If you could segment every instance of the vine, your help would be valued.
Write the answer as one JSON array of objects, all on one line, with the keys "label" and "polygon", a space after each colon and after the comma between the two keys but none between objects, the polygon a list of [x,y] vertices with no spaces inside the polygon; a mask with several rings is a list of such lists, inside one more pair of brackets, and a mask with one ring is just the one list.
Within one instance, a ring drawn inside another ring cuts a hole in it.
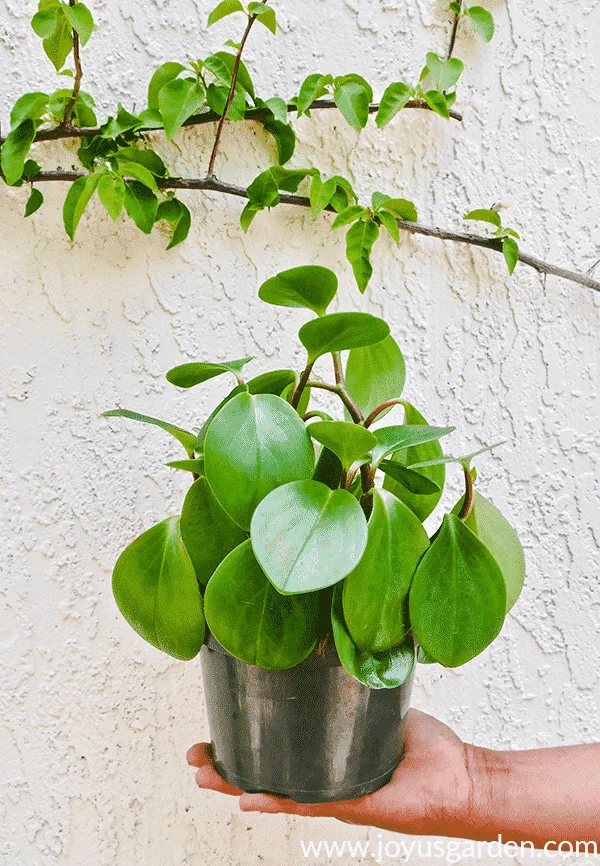
[{"label": "vine", "polygon": [[[242,54],[255,21],[277,33],[276,11],[266,3],[250,2],[245,10],[240,0],[222,0],[208,17],[209,26],[237,12],[247,19],[239,44],[228,39],[223,50],[186,64],[175,61],[164,62],[150,78],[146,108],[136,115],[119,103],[115,114],[99,125],[93,97],[81,88],[84,74],[81,53],[94,31],[93,17],[87,6],[77,0],[41,0],[31,23],[57,73],[72,77],[74,86],[51,93],[31,92],[19,97],[10,114],[10,133],[1,141],[0,169],[4,182],[11,186],[30,185],[24,216],[30,217],[45,201],[38,184],[61,181],[70,184],[63,207],[63,224],[71,241],[89,202],[95,194],[114,222],[124,213],[147,235],[158,222],[172,227],[168,250],[186,239],[192,222],[188,207],[175,195],[177,190],[209,190],[248,199],[239,221],[246,232],[259,211],[283,204],[309,208],[314,216],[324,211],[335,213],[332,229],[346,228],[346,253],[360,291],[364,292],[372,275],[371,252],[383,228],[399,245],[402,231],[477,246],[502,253],[511,274],[519,261],[543,274],[554,274],[600,292],[600,283],[585,274],[553,265],[520,250],[518,233],[502,224],[500,205],[472,210],[464,218],[491,224],[495,229],[489,237],[419,224],[416,206],[408,198],[374,192],[368,205],[361,204],[349,180],[339,175],[324,178],[317,167],[285,168],[294,153],[296,138],[289,116],[309,116],[313,110],[337,109],[349,125],[360,133],[373,113],[378,129],[387,126],[403,109],[420,109],[460,122],[463,116],[455,109],[456,88],[465,68],[461,60],[453,56],[461,21],[466,20],[487,43],[494,37],[494,18],[485,8],[452,1],[448,7],[452,16],[449,46],[445,59],[429,51],[417,83],[391,82],[376,103],[371,85],[357,73],[335,76],[310,73],[294,98],[259,98]],[[275,141],[278,160],[244,188],[219,179],[214,172],[225,122],[258,122]],[[150,135],[162,132],[170,142],[184,126],[216,123],[215,137],[204,178],[172,177],[160,155],[151,146]],[[46,170],[28,156],[34,143],[62,139],[81,139],[77,154],[85,171]],[[64,67],[71,56],[74,69]]]}]

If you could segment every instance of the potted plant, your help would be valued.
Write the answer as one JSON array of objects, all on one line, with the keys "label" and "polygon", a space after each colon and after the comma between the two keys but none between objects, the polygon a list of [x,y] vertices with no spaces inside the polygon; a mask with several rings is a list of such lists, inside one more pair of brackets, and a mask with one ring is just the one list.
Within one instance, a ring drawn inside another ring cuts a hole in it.
[{"label": "potted plant", "polygon": [[[179,517],[171,517],[146,531],[120,554],[113,573],[113,590],[119,609],[135,630],[151,644],[178,659],[192,659],[201,651],[209,720],[217,768],[227,780],[248,791],[268,790],[306,803],[362,796],[386,783],[401,757],[403,722],[407,712],[415,659],[456,668],[480,654],[500,633],[506,614],[522,591],[525,558],[516,534],[498,510],[474,488],[473,458],[487,449],[460,458],[444,455],[439,441],[455,428],[429,425],[418,409],[402,398],[406,370],[402,355],[384,320],[363,312],[327,313],[339,285],[333,272],[317,265],[286,270],[263,283],[258,296],[268,304],[306,308],[316,314],[297,333],[307,355],[302,373],[280,368],[247,379],[245,371],[251,359],[183,364],[167,372],[168,381],[181,388],[192,388],[218,375],[231,375],[237,384],[196,432],[121,408],[104,413],[158,425],[174,436],[186,450],[186,456],[167,465],[191,473],[193,479]],[[466,492],[430,539],[423,525],[440,500],[447,463],[462,467]],[[338,420],[308,404],[317,388],[330,392],[344,413]],[[329,355],[333,363],[333,382],[316,378],[313,366],[323,367]],[[396,406],[404,410],[404,424],[386,424],[383,417]]]}]

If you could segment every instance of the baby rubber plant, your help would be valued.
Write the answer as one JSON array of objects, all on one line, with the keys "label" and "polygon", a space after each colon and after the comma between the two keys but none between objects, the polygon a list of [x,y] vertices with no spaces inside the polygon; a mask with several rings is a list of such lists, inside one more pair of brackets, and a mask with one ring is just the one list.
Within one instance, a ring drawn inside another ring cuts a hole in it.
[{"label": "baby rubber plant", "polygon": [[[248,378],[245,371],[252,359],[185,363],[168,371],[167,380],[178,388],[191,389],[219,375],[231,376],[236,385],[200,426],[192,408],[192,430],[120,408],[105,413],[157,425],[177,439],[187,454],[167,465],[191,474],[192,481],[180,513],[145,531],[122,552],[114,568],[113,589],[118,606],[128,623],[149,643],[178,659],[191,659],[200,651],[208,629],[225,650],[246,664],[273,670],[290,669],[333,641],[346,672],[371,688],[396,687],[411,675],[418,647],[420,660],[452,667],[463,665],[483,651],[500,633],[508,610],[516,602],[524,582],[524,556],[517,535],[496,507],[475,489],[476,475],[471,462],[488,448],[460,458],[444,455],[440,443],[455,427],[429,425],[419,410],[402,397],[406,364],[385,320],[363,312],[326,312],[339,287],[334,272],[312,264],[287,270],[267,280],[258,291],[263,302],[285,307],[304,307],[315,315],[297,333],[307,357],[303,370],[276,369]],[[461,466],[466,490],[430,539],[423,525],[441,499],[448,464]],[[318,390],[331,393],[342,410],[336,419],[309,404]],[[405,412],[402,424],[385,424],[385,415],[397,406]],[[313,372],[330,358],[333,378],[325,381]]]}]

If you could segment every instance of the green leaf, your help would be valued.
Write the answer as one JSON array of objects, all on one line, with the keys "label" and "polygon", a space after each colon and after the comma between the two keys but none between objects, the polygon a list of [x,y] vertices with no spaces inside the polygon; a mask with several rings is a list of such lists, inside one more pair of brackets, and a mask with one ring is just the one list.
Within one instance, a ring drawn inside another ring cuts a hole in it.
[{"label": "green leaf", "polygon": [[53,33],[57,23],[57,15],[59,6],[58,2],[47,8],[40,8],[38,12],[34,14],[31,23],[32,28],[38,37],[45,39]]},{"label": "green leaf", "polygon": [[274,9],[267,4],[256,2],[251,2],[248,7],[248,10],[251,15],[256,15],[259,22],[269,29],[272,34],[276,35],[276,14]]},{"label": "green leaf", "polygon": [[144,166],[136,162],[130,162],[119,165],[119,173],[122,177],[136,180],[156,194],[160,193],[154,175]]},{"label": "green leaf", "polygon": [[183,471],[199,474],[203,474],[204,470],[204,463],[203,456],[199,458],[190,458],[183,460],[170,461],[165,464],[166,466]]},{"label": "green leaf", "polygon": [[263,127],[275,140],[277,147],[279,164],[283,165],[289,160],[295,151],[296,137],[293,129],[288,123],[284,123],[276,119],[269,118],[265,118],[262,122]]},{"label": "green leaf", "polygon": [[445,516],[438,534],[418,566],[410,590],[410,619],[415,636],[427,654],[446,667],[456,667],[466,663],[483,651],[500,633],[506,613],[506,586],[501,570],[489,550],[457,516],[452,514]]},{"label": "green leaf", "polygon": [[16,102],[11,111],[10,118],[11,130],[20,125],[23,121],[28,120],[37,121],[45,114],[49,98],[48,94],[40,92],[33,92],[22,95]]},{"label": "green leaf", "polygon": [[86,45],[92,35],[94,28],[93,16],[87,6],[78,0],[73,6],[65,4],[62,7],[67,18],[72,28],[78,33],[82,47]]},{"label": "green leaf", "polygon": [[[524,584],[526,568],[525,557],[521,543],[516,532],[499,510],[487,499],[475,490],[473,509],[470,515],[464,522],[486,547],[495,559],[503,575],[507,592],[507,612],[513,607],[520,595]],[[453,509],[453,513],[459,513],[463,503],[462,498]]]},{"label": "green leaf", "polygon": [[116,117],[110,117],[103,126],[101,132],[103,138],[116,139],[124,133],[135,130],[144,125],[140,117],[129,112],[119,103]]},{"label": "green leaf", "polygon": [[[296,411],[302,417],[307,411],[311,396],[311,389],[307,387],[302,392]],[[281,392],[280,396],[290,404],[295,390],[296,381],[289,385]]]},{"label": "green leaf", "polygon": [[[412,493],[402,484],[396,483],[387,472],[384,481],[384,488],[389,490],[413,511],[422,522],[432,513],[440,500],[445,481],[445,468],[442,464],[421,469],[418,473],[426,477],[439,487],[439,492],[426,495]],[[393,455],[394,461],[407,465],[415,464],[422,460],[436,459],[442,456],[442,449],[438,439],[410,447]],[[427,421],[412,404],[404,401],[405,417],[405,423],[411,425],[427,425]]]},{"label": "green leaf", "polygon": [[244,366],[253,358],[248,357],[238,360],[219,362],[191,362],[176,366],[167,372],[166,378],[169,383],[181,388],[190,388],[224,373],[232,373],[237,379]]},{"label": "green leaf", "polygon": [[456,427],[438,427],[419,424],[409,425],[406,424],[380,428],[374,432],[378,443],[373,452],[372,462],[376,466],[389,455],[398,450],[434,441],[453,432]]},{"label": "green leaf", "polygon": [[387,652],[376,654],[361,652],[350,637],[343,617],[342,596],[342,585],[335,586],[332,609],[332,627],[336,649],[343,667],[348,674],[367,686],[374,689],[393,688],[404,684],[413,673],[415,658],[415,642],[410,636],[401,644]]},{"label": "green leaf", "polygon": [[345,577],[358,563],[364,551],[367,539],[367,524],[359,502],[346,490],[332,490],[324,484],[313,480],[304,480],[285,484],[272,491],[257,507],[251,522],[251,541],[256,558],[269,579],[280,593],[289,594],[312,592],[332,585]]},{"label": "green leaf", "polygon": [[245,234],[247,232],[256,215],[262,210],[262,208],[249,202],[244,207],[240,216],[240,224]]},{"label": "green leaf", "polygon": [[297,116],[299,117],[306,113],[310,109],[310,105],[322,96],[329,93],[329,86],[333,83],[333,79],[331,75],[322,75],[319,73],[315,73],[308,76],[304,81],[300,89],[299,95],[296,101],[297,111]]},{"label": "green leaf", "polygon": [[369,115],[370,98],[369,93],[362,84],[360,84],[353,80],[348,80],[336,79],[336,82],[341,81],[343,83],[336,83],[334,87],[334,100],[336,105],[350,126],[359,131],[365,127],[367,123]]},{"label": "green leaf", "polygon": [[379,235],[379,226],[373,220],[360,220],[351,226],[346,235],[346,256],[352,267],[359,290],[364,293],[373,273],[370,257],[373,246]]},{"label": "green leaf", "polygon": [[[387,400],[400,397],[404,387],[406,376],[405,362],[399,347],[391,335],[375,345],[352,350],[349,354],[346,366],[346,387],[357,406],[365,417]],[[381,419],[388,410],[377,417]]]},{"label": "green leaf", "polygon": [[386,126],[410,100],[412,96],[412,89],[402,82],[389,84],[382,96],[376,118],[376,124],[379,129]]},{"label": "green leaf", "polygon": [[519,247],[517,241],[510,237],[505,237],[502,241],[502,250],[508,269],[509,274],[512,275],[513,272],[519,259]]},{"label": "green leaf", "polygon": [[[95,103],[91,95],[81,90],[73,107],[73,121],[76,125],[83,126],[94,126],[97,121],[94,109]],[[61,88],[53,93],[49,98],[47,106],[48,111],[58,123],[63,122],[67,107],[71,101],[73,92],[71,88]]]},{"label": "green leaf", "polygon": [[132,411],[123,409],[114,409],[102,413],[102,417],[121,417],[132,420],[156,426],[171,434],[184,448],[188,454],[193,454],[196,448],[196,443],[197,439],[196,435],[184,429],[170,423]]},{"label": "green leaf", "polygon": [[418,220],[417,212],[414,203],[403,198],[389,198],[382,206],[384,210],[405,221],[414,222]]},{"label": "green leaf", "polygon": [[151,149],[129,146],[127,147],[120,147],[115,154],[115,158],[120,162],[125,163],[138,163],[143,166],[153,174],[158,177],[165,177],[167,173],[166,167],[160,156]]},{"label": "green leaf", "polygon": [[270,167],[270,171],[277,185],[278,189],[290,192],[296,192],[298,188],[304,179],[311,174],[312,170],[308,169],[294,169],[290,170],[278,165]]},{"label": "green leaf", "polygon": [[196,576],[201,583],[206,584],[217,567],[229,553],[246,539],[246,535],[242,529],[232,521],[217,501],[205,477],[200,477],[191,486],[185,498],[181,514],[181,534],[183,542],[193,565]]},{"label": "green leaf", "polygon": [[41,171],[41,167],[38,163],[31,159],[25,161],[23,173],[23,179],[29,182],[33,180]]},{"label": "green leaf", "polygon": [[344,469],[348,470],[353,463],[366,456],[377,443],[375,436],[368,430],[357,424],[341,421],[319,421],[311,422],[307,429],[312,437],[325,446],[339,457]]},{"label": "green leaf", "polygon": [[320,316],[325,314],[328,306],[335,296],[338,286],[338,279],[334,272],[327,268],[314,265],[308,265],[285,270],[264,282],[259,289],[258,295],[261,300],[270,304],[287,307],[298,307],[310,309]]},{"label": "green leaf", "polygon": [[391,460],[383,460],[380,464],[378,468],[388,476],[396,481],[410,493],[418,496],[436,494],[440,493],[441,489],[439,485],[424,475],[406,467],[402,464]]},{"label": "green leaf", "polygon": [[323,183],[320,174],[316,173],[313,177],[310,189],[311,215],[316,216],[319,214],[330,204],[331,200],[337,189],[337,183],[335,178],[330,178]]},{"label": "green leaf", "polygon": [[396,217],[384,210],[382,210],[377,214],[381,223],[386,229],[396,244],[396,245],[400,245],[400,231]]},{"label": "green leaf", "polygon": [[22,178],[26,157],[35,138],[36,128],[33,120],[27,118],[14,129],[9,132],[1,148],[0,155],[0,164],[5,182],[10,186],[14,185]]},{"label": "green leaf", "polygon": [[194,658],[198,653],[204,640],[205,624],[200,593],[194,570],[181,540],[178,518],[172,517],[156,525],[145,532],[123,551],[114,568],[112,582],[113,593],[119,609],[132,628],[153,646],[176,658],[186,660]]},{"label": "green leaf", "polygon": [[165,85],[178,77],[180,73],[185,70],[185,66],[178,62],[166,62],[159,67],[154,73],[149,83],[148,90],[148,108],[154,110],[159,110],[159,93]]},{"label": "green leaf", "polygon": [[67,194],[63,207],[63,221],[68,237],[73,241],[77,227],[84,212],[98,185],[100,178],[100,174],[91,174],[80,178],[72,184]]},{"label": "green leaf", "polygon": [[[205,67],[215,76],[220,83],[229,88],[231,84],[233,70],[236,59],[236,55],[225,51],[221,51],[209,56],[204,62]],[[254,87],[248,70],[243,61],[240,60],[237,78],[237,85],[254,99],[255,95]]]},{"label": "green leaf", "polygon": [[352,639],[360,650],[371,653],[381,653],[389,650],[400,643],[411,627],[408,615],[408,594],[414,573],[421,558],[429,546],[429,539],[421,523],[411,510],[385,489],[373,492],[373,508],[368,525],[368,541],[363,557],[355,569],[346,577],[343,587],[343,605],[345,622]]},{"label": "green leaf", "polygon": [[44,199],[43,194],[37,189],[32,189],[26,204],[24,216],[29,217],[39,209],[43,203]]},{"label": "green leaf", "polygon": [[281,395],[284,390],[291,384],[295,382],[296,376],[294,370],[284,369],[269,371],[261,374],[248,381],[247,385],[249,394],[269,393],[277,395]]},{"label": "green leaf", "polygon": [[332,313],[308,322],[300,328],[298,335],[301,342],[307,350],[310,361],[314,361],[323,354],[358,348],[378,343],[385,339],[389,334],[389,326],[381,319],[366,313],[356,312]]},{"label": "green leaf", "polygon": [[337,175],[332,178],[336,180],[337,186],[336,192],[331,200],[331,204],[335,211],[340,212],[347,208],[351,202],[357,203],[357,196],[350,183],[346,178]]},{"label": "green leaf", "polygon": [[349,224],[364,216],[368,215],[368,210],[360,205],[350,205],[339,212],[332,224],[332,229],[336,229]]},{"label": "green leaf", "polygon": [[211,26],[223,18],[237,12],[244,12],[244,8],[240,0],[222,0],[211,12],[208,17],[207,26]]},{"label": "green leaf", "polygon": [[448,455],[422,461],[407,461],[407,465],[413,468],[417,468],[452,463],[461,463],[465,468],[469,468],[471,463],[474,458],[499,446],[505,444],[505,440],[481,448],[469,454],[459,457],[454,457]]},{"label": "green leaf", "polygon": [[444,92],[454,86],[458,81],[464,69],[464,65],[462,61],[457,58],[452,58],[445,60],[441,60],[437,54],[430,52],[426,54],[426,61],[428,70],[435,82],[438,91]]},{"label": "green leaf", "polygon": [[106,173],[100,175],[97,188],[98,197],[113,221],[117,220],[122,210],[124,204],[125,190],[125,183],[122,177]]},{"label": "green leaf", "polygon": [[279,97],[273,97],[266,100],[264,104],[273,114],[275,119],[284,124],[288,124],[288,110],[287,103]]},{"label": "green leaf", "polygon": [[476,209],[471,211],[464,216],[464,220],[474,220],[489,223],[499,228],[501,227],[501,219],[497,211],[492,209]]},{"label": "green leaf", "polygon": [[273,395],[241,393],[225,403],[211,422],[205,435],[204,446],[206,475],[213,491],[225,511],[244,529],[249,529],[254,510],[261,500],[275,488],[285,483],[311,477],[314,469],[314,450],[305,426],[297,413],[284,399]]},{"label": "green leaf", "polygon": [[423,98],[431,110],[447,120],[450,117],[448,103],[444,93],[434,90],[429,90],[423,94]]},{"label": "green leaf", "polygon": [[158,207],[158,200],[155,194],[145,185],[136,180],[134,181],[127,181],[125,185],[125,195],[124,202],[126,211],[128,215],[142,232],[150,234],[156,219]]},{"label": "green leaf", "polygon": [[168,251],[181,243],[187,238],[191,225],[191,215],[189,209],[180,201],[175,200],[179,208],[179,216],[172,234],[171,239],[166,248]]},{"label": "green leaf", "polygon": [[165,132],[168,140],[172,139],[175,134],[179,131],[187,119],[199,111],[206,104],[206,92],[203,86],[195,80],[175,78],[164,85],[158,96],[159,109],[163,120]]},{"label": "green leaf", "polygon": [[305,659],[315,647],[317,641],[318,597],[314,595],[284,596],[279,594],[265,576],[255,558],[249,539],[239,546],[226,557],[208,583],[205,598],[206,615],[209,628],[221,645],[230,653],[248,665],[256,665],[269,670],[284,670],[295,666]]},{"label": "green leaf", "polygon": [[313,480],[326,484],[332,490],[339,488],[341,481],[343,468],[339,457],[327,448],[323,447],[320,451],[315,470],[313,474]]},{"label": "green leaf", "polygon": [[61,70],[66,60],[73,48],[73,40],[72,29],[68,19],[65,13],[65,7],[62,5],[57,5],[54,12],[55,20],[55,25],[51,32],[43,39],[43,47],[46,54],[54,66],[57,72]]},{"label": "green leaf", "polygon": [[476,32],[487,42],[491,41],[494,35],[495,27],[493,16],[489,11],[480,6],[473,6],[466,9],[466,11]]},{"label": "green leaf", "polygon": [[251,205],[261,208],[265,208],[275,206],[279,204],[280,198],[277,183],[270,170],[266,170],[257,176],[248,187],[246,190]]}]

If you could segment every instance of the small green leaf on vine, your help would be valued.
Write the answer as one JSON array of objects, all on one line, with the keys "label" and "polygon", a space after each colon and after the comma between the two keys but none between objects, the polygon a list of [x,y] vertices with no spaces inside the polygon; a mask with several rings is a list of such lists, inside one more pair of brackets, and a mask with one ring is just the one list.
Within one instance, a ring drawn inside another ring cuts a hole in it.
[{"label": "small green leaf on vine", "polygon": [[87,6],[78,0],[74,5],[68,5],[65,3],[62,7],[70,25],[75,32],[79,35],[81,45],[85,46],[89,40],[94,30],[94,22],[92,14]]},{"label": "small green leaf on vine", "polygon": [[43,194],[38,189],[32,188],[30,195],[26,204],[24,215],[25,217],[29,217],[39,209],[43,203],[44,199]]},{"label": "small green leaf on vine", "polygon": [[258,21],[270,30],[270,31],[274,36],[277,30],[275,10],[267,4],[260,2],[251,2],[248,7],[248,12],[252,15],[256,15]]},{"label": "small green leaf on vine", "polygon": [[32,119],[26,119],[9,133],[2,146],[1,152],[0,163],[5,182],[9,185],[14,185],[18,183],[23,175],[25,160],[35,137],[36,127]]},{"label": "small green leaf on vine", "polygon": [[77,227],[84,212],[98,185],[100,178],[100,174],[91,174],[80,178],[73,183],[68,192],[63,207],[63,221],[68,237],[73,241]]},{"label": "small green leaf on vine", "polygon": [[333,83],[333,79],[331,75],[323,75],[319,73],[313,73],[306,78],[301,86],[299,94],[296,100],[297,114],[299,118],[303,114],[310,115],[310,105],[319,98],[330,93],[330,87]]},{"label": "small green leaf on vine", "polygon": [[502,241],[502,250],[508,269],[510,276],[513,272],[519,259],[519,247],[517,241],[511,237],[505,237]]},{"label": "small green leaf on vine", "polygon": [[373,92],[371,87],[362,77],[355,74],[337,77],[334,81],[334,102],[350,126],[359,131],[366,126],[369,114],[369,107],[373,97]]},{"label": "small green leaf on vine", "polygon": [[208,17],[207,26],[211,26],[223,18],[237,12],[244,12],[244,8],[240,0],[222,0],[211,12]]},{"label": "small green leaf on vine", "polygon": [[487,42],[491,41],[494,35],[495,27],[493,16],[488,10],[480,6],[473,6],[466,9],[466,13],[469,17],[474,30]]},{"label": "small green leaf on vine", "polygon": [[127,214],[134,222],[139,229],[146,234],[150,234],[156,219],[158,207],[158,200],[155,194],[145,185],[141,181],[134,180],[126,182],[124,203]]},{"label": "small green leaf on vine", "polygon": [[388,85],[383,94],[376,117],[376,124],[379,129],[386,126],[411,99],[413,95],[412,88],[401,82],[398,82]]},{"label": "small green leaf on vine", "polygon": [[106,210],[113,221],[117,220],[122,210],[124,204],[125,190],[125,183],[122,177],[114,174],[106,172],[101,174],[97,188],[98,198]]},{"label": "small green leaf on vine", "polygon": [[364,293],[373,273],[373,269],[370,259],[371,250],[379,234],[379,226],[374,220],[360,220],[352,225],[346,235],[346,256],[352,267],[356,282],[360,292]]},{"label": "small green leaf on vine", "polygon": [[499,228],[501,227],[501,219],[497,211],[493,209],[476,209],[471,211],[464,216],[464,220],[474,220],[489,223]]}]

